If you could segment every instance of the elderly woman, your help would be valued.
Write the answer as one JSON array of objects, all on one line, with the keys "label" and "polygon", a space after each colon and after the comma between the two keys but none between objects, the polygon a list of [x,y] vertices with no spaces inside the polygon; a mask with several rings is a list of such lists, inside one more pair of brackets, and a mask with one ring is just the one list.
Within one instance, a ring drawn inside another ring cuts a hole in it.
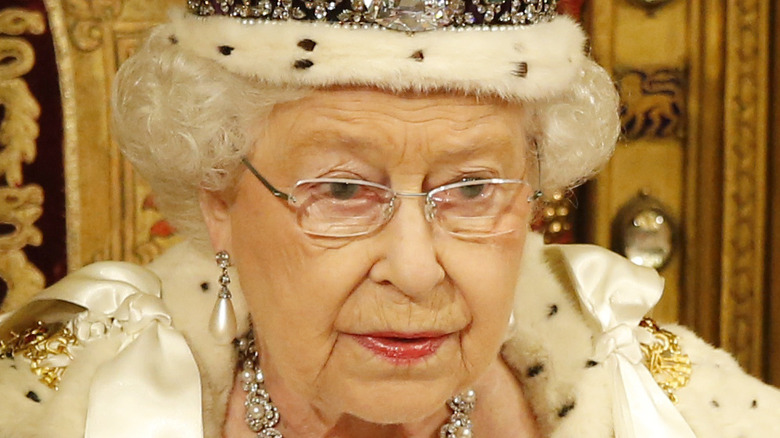
[{"label": "elderly woman", "polygon": [[[114,103],[115,133],[126,157],[150,182],[165,213],[192,242],[171,250],[149,267],[162,281],[145,269],[121,263],[100,263],[73,274],[0,323],[0,381],[14,410],[0,409],[0,433],[14,437],[443,437],[766,437],[780,434],[779,392],[743,374],[729,355],[712,349],[680,326],[665,330],[643,317],[659,298],[663,287],[659,275],[592,246],[546,246],[528,230],[536,199],[546,190],[573,186],[593,174],[611,154],[618,132],[616,93],[605,72],[583,54],[584,35],[571,19],[556,16],[554,0],[412,2],[236,1],[188,0],[188,10],[174,13],[119,70]],[[201,251],[216,254],[217,267],[206,266]],[[219,278],[210,288],[203,275]],[[219,291],[209,296],[189,289]]]}]

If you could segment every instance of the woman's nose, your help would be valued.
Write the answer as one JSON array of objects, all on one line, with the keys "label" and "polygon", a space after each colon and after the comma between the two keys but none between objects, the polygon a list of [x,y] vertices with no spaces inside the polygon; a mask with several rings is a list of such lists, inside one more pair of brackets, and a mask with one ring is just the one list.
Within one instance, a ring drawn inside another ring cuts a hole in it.
[{"label": "woman's nose", "polygon": [[405,294],[413,298],[427,294],[443,281],[446,273],[440,263],[434,243],[433,224],[426,220],[423,202],[419,199],[410,198],[403,201],[388,224],[375,236],[380,254],[369,275],[372,280],[381,284],[391,284]]}]

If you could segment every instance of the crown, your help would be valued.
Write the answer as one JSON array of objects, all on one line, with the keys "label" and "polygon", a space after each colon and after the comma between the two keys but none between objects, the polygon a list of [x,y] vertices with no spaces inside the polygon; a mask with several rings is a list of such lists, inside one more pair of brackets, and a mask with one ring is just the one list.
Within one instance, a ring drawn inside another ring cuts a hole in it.
[{"label": "crown", "polygon": [[287,21],[292,20],[338,24],[350,24],[377,25],[384,28],[408,32],[419,32],[439,29],[478,26],[507,26],[528,25],[552,20],[556,15],[557,0],[187,0],[189,12],[199,16],[225,16],[248,19]]},{"label": "crown", "polygon": [[187,10],[171,10],[170,23],[159,31],[176,50],[214,61],[226,70],[271,86],[302,88],[316,88],[338,86],[367,86],[396,91],[446,90],[524,100],[547,98],[568,89],[588,61],[584,51],[585,35],[579,25],[569,17],[556,12],[557,0],[187,0]]}]

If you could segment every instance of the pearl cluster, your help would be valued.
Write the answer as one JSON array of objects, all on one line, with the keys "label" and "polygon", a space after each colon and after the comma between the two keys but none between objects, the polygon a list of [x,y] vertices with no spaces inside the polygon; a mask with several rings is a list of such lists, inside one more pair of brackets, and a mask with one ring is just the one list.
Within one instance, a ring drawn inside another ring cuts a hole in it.
[{"label": "pearl cluster", "polygon": [[272,402],[264,384],[264,374],[257,364],[259,363],[258,354],[254,346],[254,338],[250,335],[249,337],[240,339],[238,343],[239,355],[242,365],[240,376],[244,391],[247,393],[245,403],[246,415],[245,419],[247,424],[252,431],[257,433],[257,438],[282,438],[283,436],[275,427],[279,422],[280,416],[277,408]]},{"label": "pearl cluster", "polygon": [[469,415],[475,407],[476,403],[476,394],[474,390],[470,389],[463,393],[454,397],[448,401],[448,405],[453,412],[448,423],[444,424],[440,430],[440,438],[472,438],[475,436],[473,432],[473,425]]}]

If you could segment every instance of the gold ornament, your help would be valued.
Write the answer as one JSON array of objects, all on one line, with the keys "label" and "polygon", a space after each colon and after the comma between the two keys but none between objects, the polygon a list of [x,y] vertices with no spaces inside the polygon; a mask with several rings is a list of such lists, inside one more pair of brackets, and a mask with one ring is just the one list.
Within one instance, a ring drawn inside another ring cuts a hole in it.
[{"label": "gold ornament", "polygon": [[675,334],[660,328],[651,318],[644,318],[640,323],[640,327],[644,328],[654,336],[656,342],[649,344],[640,344],[645,359],[645,363],[657,383],[673,403],[677,403],[676,390],[685,386],[689,383],[692,372],[691,362],[689,356],[683,353],[679,345],[678,338]]},{"label": "gold ornament", "polygon": [[68,362],[74,358],[70,348],[78,344],[78,340],[71,330],[62,322],[46,324],[38,320],[33,326],[18,333],[11,332],[9,341],[0,339],[0,359],[22,357],[29,361],[31,371],[38,376],[39,380],[51,388],[57,390],[62,376],[67,366],[55,366],[48,361],[56,356],[64,356],[68,358]]}]

